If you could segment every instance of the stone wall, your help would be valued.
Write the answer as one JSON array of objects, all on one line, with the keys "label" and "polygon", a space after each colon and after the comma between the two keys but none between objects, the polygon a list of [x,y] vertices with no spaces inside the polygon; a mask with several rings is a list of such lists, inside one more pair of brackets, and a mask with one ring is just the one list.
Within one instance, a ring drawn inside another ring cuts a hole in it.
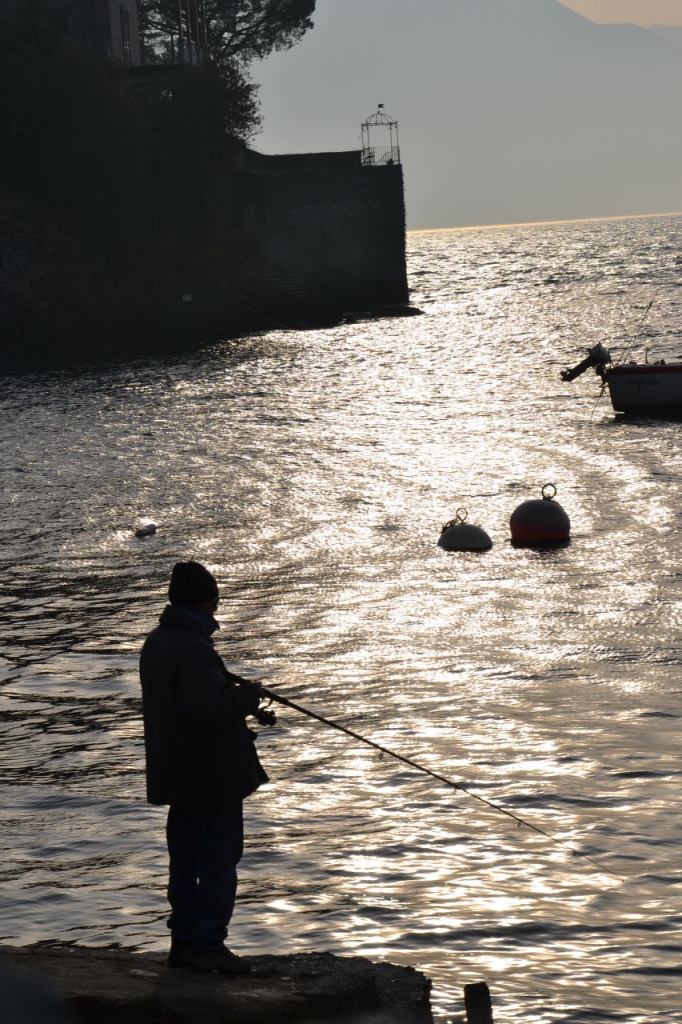
[{"label": "stone wall", "polygon": [[[91,252],[86,241],[64,215],[47,210],[24,196],[0,196],[0,369],[41,362],[65,363],[124,357],[131,353],[169,352],[251,332],[276,328],[325,327],[355,316],[401,315],[415,312],[409,309],[405,254],[405,215],[401,166],[362,168],[359,152],[266,157],[244,149],[238,167],[216,183],[214,201],[215,220],[207,243],[197,243],[182,263],[138,257],[135,251]],[[213,238],[226,243],[211,250]]]},{"label": "stone wall", "polygon": [[244,163],[249,180],[250,199],[243,204],[263,242],[265,278],[271,290],[282,295],[335,306],[355,312],[408,303],[408,292],[405,253],[405,214],[402,166],[362,167],[359,151],[267,156],[247,150]]}]

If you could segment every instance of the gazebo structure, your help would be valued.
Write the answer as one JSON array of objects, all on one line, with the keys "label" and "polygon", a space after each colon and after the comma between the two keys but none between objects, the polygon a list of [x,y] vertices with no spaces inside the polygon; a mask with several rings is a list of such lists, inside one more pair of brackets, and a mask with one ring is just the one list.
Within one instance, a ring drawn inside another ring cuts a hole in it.
[{"label": "gazebo structure", "polygon": [[397,165],[401,164],[398,131],[398,122],[383,112],[383,104],[379,104],[377,111],[363,122],[361,127],[362,135],[362,148],[361,159],[363,167],[372,167]]}]

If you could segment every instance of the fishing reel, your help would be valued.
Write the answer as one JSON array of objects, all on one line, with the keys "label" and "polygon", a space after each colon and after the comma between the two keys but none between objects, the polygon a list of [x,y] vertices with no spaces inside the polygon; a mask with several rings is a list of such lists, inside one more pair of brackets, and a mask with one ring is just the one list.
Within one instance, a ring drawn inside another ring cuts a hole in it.
[{"label": "fishing reel", "polygon": [[275,712],[269,709],[272,702],[266,706],[258,709],[255,715],[255,717],[259,724],[263,726],[272,726],[276,725],[277,720]]}]

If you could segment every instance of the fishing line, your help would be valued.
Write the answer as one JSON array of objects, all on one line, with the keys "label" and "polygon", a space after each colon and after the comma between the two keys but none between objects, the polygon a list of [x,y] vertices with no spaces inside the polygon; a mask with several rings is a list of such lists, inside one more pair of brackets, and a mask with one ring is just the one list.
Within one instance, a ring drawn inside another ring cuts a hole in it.
[{"label": "fishing line", "polygon": [[[287,707],[328,727],[339,731],[365,745],[393,758],[457,791],[458,791],[515,821],[519,827],[523,826],[544,837],[569,852],[574,856],[579,857],[623,883],[625,879],[593,858],[543,829],[506,808],[473,792],[464,785],[436,772],[417,762],[303,706],[265,687],[260,687],[265,698]],[[72,794],[82,795],[81,790],[70,790],[56,785],[55,789]],[[134,798],[113,796],[114,799],[130,802],[144,802]],[[272,714],[263,709],[259,714],[265,717]],[[274,724],[274,715],[271,721],[262,720],[261,724]],[[17,697],[25,695],[5,693],[4,696]],[[96,701],[101,698],[89,698]]]},{"label": "fishing line", "polygon": [[621,882],[625,882],[624,878],[588,855],[509,810],[473,792],[461,783],[452,780],[406,757],[367,738],[344,726],[290,700],[271,690],[262,687],[264,696],[269,699],[292,709],[331,728],[335,729],[409,766],[482,803],[491,809],[501,813],[515,821],[519,827],[524,826],[541,835],[568,851],[574,856],[580,857],[600,870],[609,874]]},{"label": "fishing line", "polygon": [[602,382],[601,390],[596,400],[594,405],[590,416],[590,420],[592,420],[602,399],[606,394],[606,387],[604,382]]}]

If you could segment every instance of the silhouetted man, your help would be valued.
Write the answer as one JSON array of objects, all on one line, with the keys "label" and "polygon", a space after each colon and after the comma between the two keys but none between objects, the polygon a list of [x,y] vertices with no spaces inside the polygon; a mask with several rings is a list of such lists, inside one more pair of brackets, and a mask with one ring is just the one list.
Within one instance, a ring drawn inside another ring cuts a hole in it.
[{"label": "silhouetted man", "polygon": [[262,692],[260,686],[229,673],[213,646],[211,636],[219,627],[213,616],[219,604],[218,584],[210,572],[198,562],[177,562],[172,571],[168,596],[170,603],[161,614],[159,626],[146,638],[140,659],[147,771],[147,795],[149,803],[168,805],[167,838],[170,861],[168,897],[172,910],[167,924],[171,931],[170,967],[189,967],[198,973],[243,974],[250,970],[249,962],[231,952],[224,944],[236,897],[238,863],[243,849],[242,801],[268,779],[256,755],[253,732],[246,726],[246,717],[257,713]]}]

